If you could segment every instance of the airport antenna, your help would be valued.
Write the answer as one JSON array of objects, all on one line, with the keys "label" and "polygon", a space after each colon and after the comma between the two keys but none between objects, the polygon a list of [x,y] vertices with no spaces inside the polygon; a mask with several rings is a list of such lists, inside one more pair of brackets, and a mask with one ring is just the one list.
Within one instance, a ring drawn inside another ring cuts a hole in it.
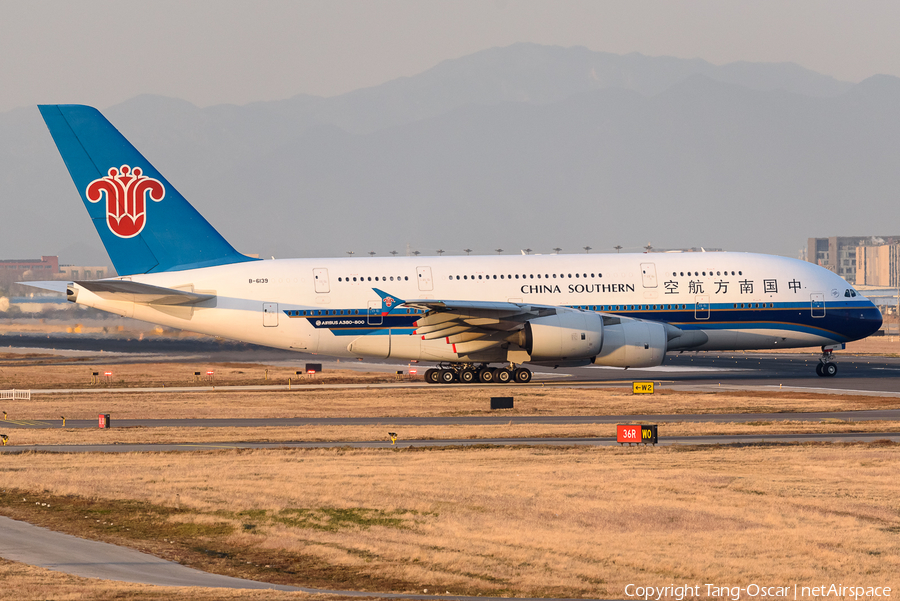
[{"label": "airport antenna", "polygon": [[389,253],[393,256],[395,256],[400,253],[397,252],[399,251],[393,250]]},{"label": "airport antenna", "polygon": [[586,254],[593,248],[589,246],[586,246],[582,248],[585,250]]},{"label": "airport antenna", "polygon": [[647,253],[651,252],[651,251],[653,248],[650,244],[649,242],[644,248]]},{"label": "airport antenna", "polygon": [[467,256],[472,252],[472,250],[467,248],[468,249],[463,249]]},{"label": "airport antenna", "polygon": [[499,254],[497,255],[502,254],[503,250],[502,248],[497,248],[499,249],[495,249],[495,253],[496,252]]},{"label": "airport antenna", "polygon": [[442,254],[447,251],[445,251],[441,249],[437,250],[436,251],[439,256],[442,256]]},{"label": "airport antenna", "polygon": [[620,251],[623,247],[620,245],[618,245],[613,247],[617,252],[618,254]]},{"label": "airport antenna", "polygon": [[370,251],[366,254],[369,254],[370,257],[374,257],[376,254],[376,252],[374,251]]},{"label": "airport antenna", "polygon": [[558,255],[562,250],[562,248],[557,247],[552,249],[555,252],[553,253]]},{"label": "airport antenna", "polygon": [[353,251],[346,251],[346,254],[350,255],[351,257],[356,253]]},{"label": "airport antenna", "polygon": [[412,255],[416,256],[416,257],[421,254],[421,252],[417,250],[413,251],[412,250]]}]

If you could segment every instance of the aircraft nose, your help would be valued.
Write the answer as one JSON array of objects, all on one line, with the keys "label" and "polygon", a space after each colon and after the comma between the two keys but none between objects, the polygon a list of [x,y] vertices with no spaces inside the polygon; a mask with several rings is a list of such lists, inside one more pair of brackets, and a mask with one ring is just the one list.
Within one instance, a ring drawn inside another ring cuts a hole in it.
[{"label": "aircraft nose", "polygon": [[862,329],[864,332],[863,338],[875,333],[882,327],[883,321],[883,317],[880,310],[870,301],[866,307],[864,307],[860,316],[863,323]]}]

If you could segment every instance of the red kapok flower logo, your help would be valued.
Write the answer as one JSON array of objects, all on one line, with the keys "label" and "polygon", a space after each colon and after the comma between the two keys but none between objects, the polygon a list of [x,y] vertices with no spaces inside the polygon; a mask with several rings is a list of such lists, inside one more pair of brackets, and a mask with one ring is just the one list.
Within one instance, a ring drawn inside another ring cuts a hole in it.
[{"label": "red kapok flower logo", "polygon": [[139,234],[144,228],[146,221],[146,206],[148,198],[156,202],[161,201],[165,195],[164,185],[157,180],[143,175],[140,168],[131,169],[128,165],[122,165],[120,169],[110,168],[107,176],[93,181],[87,186],[86,197],[91,203],[101,202],[105,194],[106,200],[107,223],[111,232],[122,238],[130,238]]}]

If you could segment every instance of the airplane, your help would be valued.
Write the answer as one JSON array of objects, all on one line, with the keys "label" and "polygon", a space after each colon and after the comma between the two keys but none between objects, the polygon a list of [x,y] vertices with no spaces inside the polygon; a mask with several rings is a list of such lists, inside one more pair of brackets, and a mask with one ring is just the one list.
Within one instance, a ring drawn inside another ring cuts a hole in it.
[{"label": "airplane", "polygon": [[667,353],[686,351],[731,351],[822,346],[816,374],[825,377],[837,374],[833,351],[876,332],[883,322],[879,309],[838,275],[812,263],[783,257],[735,252],[406,257],[260,260],[237,252],[97,109],[80,105],[40,105],[39,110],[119,276],[100,280],[22,283],[63,291],[71,302],[147,322],[265,346],[339,357],[415,360],[437,364],[424,373],[428,383],[528,383],[533,375],[528,366],[602,366],[641,368],[661,366]]}]

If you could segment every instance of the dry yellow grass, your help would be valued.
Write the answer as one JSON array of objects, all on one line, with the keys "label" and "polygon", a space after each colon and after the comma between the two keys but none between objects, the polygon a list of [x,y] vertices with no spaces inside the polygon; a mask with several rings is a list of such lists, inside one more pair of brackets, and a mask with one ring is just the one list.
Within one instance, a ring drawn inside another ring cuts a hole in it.
[{"label": "dry yellow grass", "polygon": [[[736,586],[757,583],[816,585],[833,582],[900,586],[897,534],[900,530],[900,482],[895,478],[900,449],[894,445],[818,445],[750,448],[455,449],[438,451],[355,451],[341,450],[214,452],[195,454],[60,455],[26,454],[4,459],[0,487],[31,490],[31,495],[67,495],[113,501],[135,500],[161,507],[181,506],[183,512],[168,519],[187,524],[220,524],[234,529],[218,538],[202,537],[193,542],[212,549],[225,547],[236,554],[268,552],[281,573],[291,572],[290,557],[311,556],[354,577],[371,574],[405,583],[405,589],[538,595],[623,597],[625,584],[720,583]],[[96,537],[126,536],[109,525],[72,522],[71,527],[90,528]],[[2,510],[17,507],[4,497]],[[340,521],[341,511],[359,519]]]},{"label": "dry yellow grass", "polygon": [[[779,392],[676,392],[663,388],[654,395],[633,395],[629,389],[548,387],[521,388],[496,386],[488,387],[297,390],[255,392],[218,390],[206,392],[91,392],[40,394],[27,401],[3,401],[1,409],[17,420],[72,419],[96,419],[99,413],[110,413],[113,419],[184,418],[379,417],[481,415],[603,415],[834,411],[900,408],[900,398]],[[516,409],[490,412],[490,396],[514,396]]]},{"label": "dry yellow grass", "polygon": [[[281,442],[308,441],[313,442],[389,440],[388,432],[398,433],[400,441],[431,440],[464,440],[494,438],[555,437],[570,438],[615,437],[616,424],[457,425],[423,426],[396,425],[386,420],[383,424],[368,426],[313,426],[226,428],[114,428],[106,430],[94,429],[10,429],[0,430],[9,436],[9,445],[66,445],[172,443],[198,444],[224,442]],[[679,436],[738,435],[743,434],[760,435],[808,433],[886,432],[900,432],[900,421],[874,421],[850,422],[839,420],[824,420],[811,422],[799,421],[735,423],[691,422],[659,422],[659,438]]]},{"label": "dry yellow grass", "polygon": [[[109,387],[171,387],[223,385],[263,385],[282,384],[287,388],[288,380],[305,384],[385,382],[396,382],[395,374],[384,372],[363,372],[351,369],[329,370],[309,379],[304,373],[298,381],[297,371],[303,371],[305,364],[299,361],[294,367],[262,365],[255,363],[174,362],[156,363],[118,363],[119,357],[113,356],[108,363],[103,361],[103,353],[87,356],[64,357],[50,353],[0,353],[0,386],[7,388],[51,389],[56,388],[83,388],[87,390],[102,390]],[[99,383],[92,383],[94,371],[101,375]],[[212,376],[207,375],[208,370],[214,372]],[[112,374],[106,378],[105,372]]]}]

